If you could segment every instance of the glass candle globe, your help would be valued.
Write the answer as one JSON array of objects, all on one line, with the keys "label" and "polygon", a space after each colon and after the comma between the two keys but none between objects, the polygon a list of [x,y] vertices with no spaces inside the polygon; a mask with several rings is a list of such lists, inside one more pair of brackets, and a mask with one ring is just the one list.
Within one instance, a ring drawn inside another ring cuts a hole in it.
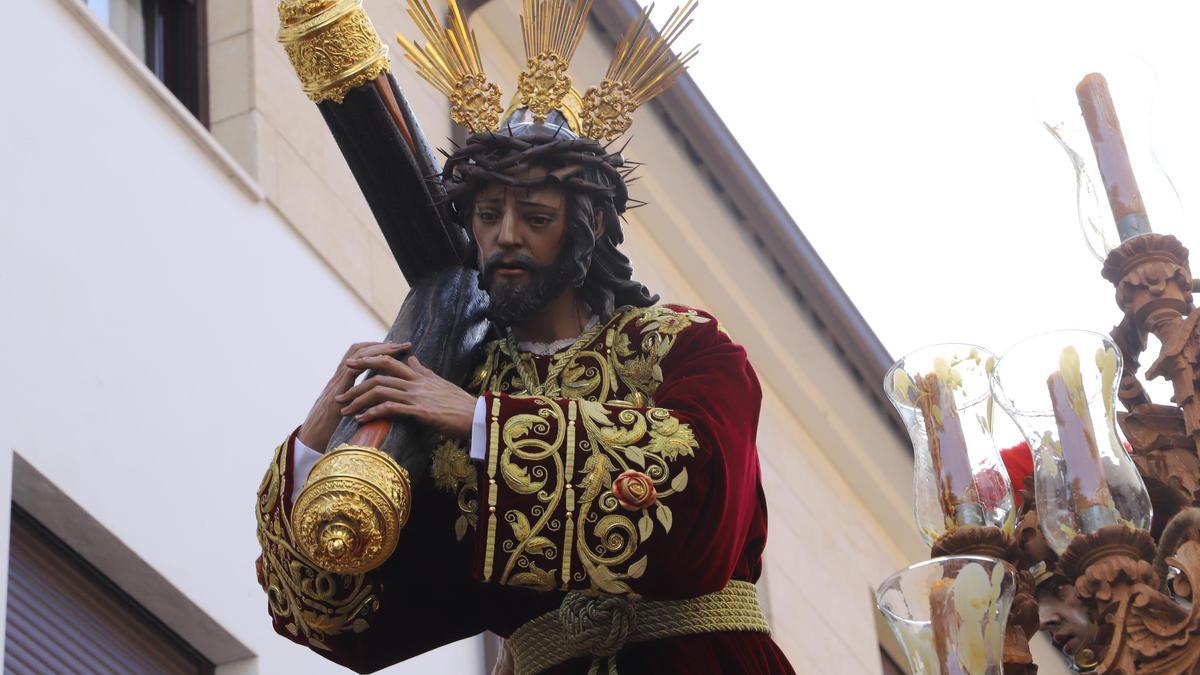
[{"label": "glass candle globe", "polygon": [[1042,334],[1019,343],[1002,354],[991,376],[996,400],[1018,424],[1033,453],[1036,501],[1041,527],[1050,545],[1061,555],[1076,535],[1092,533],[1105,526],[1118,524],[1148,530],[1152,515],[1150,498],[1141,477],[1127,451],[1128,446],[1117,424],[1115,410],[1122,358],[1115,344],[1103,334],[1069,330]]},{"label": "glass candle globe", "polygon": [[[1042,125],[1063,149],[1074,171],[1077,216],[1090,250],[1101,260],[1134,231],[1178,234],[1185,222],[1185,213],[1178,193],[1151,138],[1161,125],[1155,118],[1155,103],[1159,88],[1157,75],[1148,63],[1131,55],[1116,57],[1081,57],[1047,70],[1034,104]],[[1122,141],[1129,163],[1123,166],[1115,149]],[[1092,134],[1082,111],[1092,109]]]},{"label": "glass candle globe", "polygon": [[1003,649],[1004,635],[1015,587],[1015,576],[1007,564],[993,558],[974,556],[949,556],[922,562],[895,573],[881,584],[876,592],[876,604],[903,648],[913,675],[1000,675],[1003,671]]},{"label": "glass candle globe", "polygon": [[913,496],[916,521],[922,535],[930,545],[948,531],[957,527],[995,526],[1011,534],[1014,518],[1014,498],[1008,476],[991,432],[995,412],[989,384],[989,370],[995,361],[994,356],[982,347],[966,344],[943,344],[925,348],[899,359],[885,375],[884,390],[906,424],[914,450]]}]

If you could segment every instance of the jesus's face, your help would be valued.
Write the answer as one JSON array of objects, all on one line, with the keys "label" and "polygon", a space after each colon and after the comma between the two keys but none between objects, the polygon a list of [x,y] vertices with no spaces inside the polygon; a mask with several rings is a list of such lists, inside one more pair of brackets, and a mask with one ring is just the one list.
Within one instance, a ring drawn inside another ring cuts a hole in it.
[{"label": "jesus's face", "polygon": [[[479,250],[480,284],[490,295],[489,319],[502,326],[521,325],[566,289],[570,281],[571,260],[569,254],[565,191],[558,187],[516,188],[493,183],[480,190],[476,196],[471,226]],[[530,169],[530,176],[544,175],[544,169]]]}]

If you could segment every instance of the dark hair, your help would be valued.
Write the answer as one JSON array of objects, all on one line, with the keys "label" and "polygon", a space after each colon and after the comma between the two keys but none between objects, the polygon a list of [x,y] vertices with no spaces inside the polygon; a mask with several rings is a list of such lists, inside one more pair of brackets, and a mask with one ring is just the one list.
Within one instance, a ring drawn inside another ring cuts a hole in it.
[{"label": "dark hair", "polygon": [[[633,279],[633,267],[628,257],[618,249],[624,238],[621,219],[610,198],[594,195],[588,192],[568,189],[566,221],[568,238],[566,244],[572,248],[576,269],[575,282],[582,296],[593,310],[607,320],[616,308],[626,306],[646,307],[655,304],[660,298],[652,293],[641,283]],[[595,213],[599,211],[603,232],[598,240],[594,235]],[[596,178],[588,175],[589,180]]]},{"label": "dark hair", "polygon": [[[478,134],[448,160],[443,178],[451,200],[451,211],[470,238],[469,265],[478,265],[478,249],[471,228],[475,198],[484,185],[491,182],[530,187],[558,186],[566,191],[566,246],[570,247],[574,266],[573,283],[592,310],[606,320],[621,306],[647,307],[660,299],[634,278],[631,261],[617,248],[624,240],[621,218],[628,199],[623,177],[617,170],[624,162],[619,155],[608,155],[594,142],[551,140],[545,143],[491,134]],[[534,181],[514,178],[512,169],[518,156],[536,155],[536,160],[520,162],[520,166],[540,166],[547,169],[547,175]],[[603,234],[597,240],[594,227],[598,211],[603,227]]]}]

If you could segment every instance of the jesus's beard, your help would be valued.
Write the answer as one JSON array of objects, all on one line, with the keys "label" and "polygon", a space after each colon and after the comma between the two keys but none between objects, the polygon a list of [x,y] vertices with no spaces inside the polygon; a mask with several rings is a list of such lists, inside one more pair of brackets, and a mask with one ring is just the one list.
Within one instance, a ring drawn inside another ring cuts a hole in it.
[{"label": "jesus's beard", "polygon": [[[484,263],[480,279],[481,287],[488,292],[490,301],[486,314],[490,321],[502,328],[522,325],[531,319],[543,308],[570,285],[574,265],[570,253],[570,246],[564,246],[555,262],[546,266],[538,265],[531,257],[521,254],[506,256],[499,252]],[[516,264],[526,270],[527,278],[522,280],[496,276],[496,272],[501,261],[508,265]]]}]

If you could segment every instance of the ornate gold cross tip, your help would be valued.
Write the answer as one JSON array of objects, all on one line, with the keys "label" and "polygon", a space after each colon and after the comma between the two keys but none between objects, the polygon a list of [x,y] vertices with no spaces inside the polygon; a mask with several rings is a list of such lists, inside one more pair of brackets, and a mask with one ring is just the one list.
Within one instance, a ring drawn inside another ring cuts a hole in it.
[{"label": "ornate gold cross tip", "polygon": [[278,7],[280,23],[278,39],[282,44],[307,96],[316,104],[328,100],[341,103],[349,91],[372,81],[389,68],[388,50],[381,42],[372,24],[362,8],[362,0],[282,0]]}]

